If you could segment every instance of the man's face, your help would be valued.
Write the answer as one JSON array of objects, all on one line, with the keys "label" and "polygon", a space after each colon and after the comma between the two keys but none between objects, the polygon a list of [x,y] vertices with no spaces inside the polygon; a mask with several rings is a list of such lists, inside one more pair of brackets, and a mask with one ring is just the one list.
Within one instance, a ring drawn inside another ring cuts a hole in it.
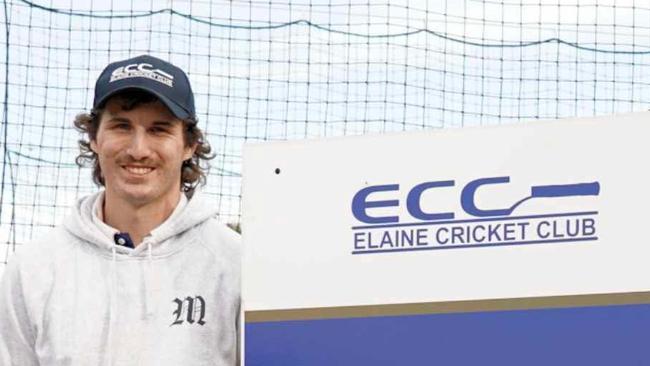
[{"label": "man's face", "polygon": [[183,123],[177,118],[159,101],[139,105],[128,111],[123,110],[119,102],[112,98],[107,103],[101,116],[96,139],[90,142],[92,150],[97,153],[106,188],[107,199],[118,199],[133,205],[142,206],[150,203],[167,201],[175,206],[180,190],[180,178],[182,162],[193,155],[195,147],[186,147],[184,142]]}]

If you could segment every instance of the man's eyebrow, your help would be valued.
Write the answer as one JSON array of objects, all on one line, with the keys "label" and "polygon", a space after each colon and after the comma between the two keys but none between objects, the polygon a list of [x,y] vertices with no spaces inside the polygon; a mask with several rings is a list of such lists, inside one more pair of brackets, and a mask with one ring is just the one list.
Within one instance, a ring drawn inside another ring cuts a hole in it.
[{"label": "man's eyebrow", "polygon": [[155,120],[157,121],[153,121],[153,124],[157,126],[160,126],[169,127],[173,126],[175,122],[174,121],[164,120]]},{"label": "man's eyebrow", "polygon": [[108,122],[131,122],[128,118],[116,116],[111,116],[108,120]]}]

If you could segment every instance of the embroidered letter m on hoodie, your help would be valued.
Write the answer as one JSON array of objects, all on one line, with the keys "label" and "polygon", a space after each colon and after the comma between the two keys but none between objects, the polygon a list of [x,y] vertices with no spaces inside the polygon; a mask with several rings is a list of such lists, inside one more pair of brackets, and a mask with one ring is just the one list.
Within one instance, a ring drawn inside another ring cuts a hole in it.
[{"label": "embroidered letter m on hoodie", "polygon": [[205,300],[200,296],[193,297],[188,296],[183,301],[177,298],[172,301],[176,306],[176,310],[171,314],[175,316],[174,322],[170,326],[181,324],[185,321],[190,324],[196,323],[202,326],[205,324],[204,318],[205,314]]}]

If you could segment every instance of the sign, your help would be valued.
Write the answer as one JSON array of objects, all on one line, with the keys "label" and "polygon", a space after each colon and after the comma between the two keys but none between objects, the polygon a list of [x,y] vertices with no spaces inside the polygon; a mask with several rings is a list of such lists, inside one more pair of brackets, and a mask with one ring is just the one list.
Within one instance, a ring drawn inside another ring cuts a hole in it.
[{"label": "sign", "polygon": [[[247,145],[244,155],[243,207],[244,263],[243,284],[247,364],[270,364],[301,360],[297,364],[406,364],[437,363],[444,364],[533,364],[525,356],[556,345],[561,354],[538,358],[539,364],[561,364],[573,359],[595,365],[610,359],[615,363],[650,361],[633,343],[650,335],[650,244],[646,238],[649,171],[642,166],[650,155],[650,113],[638,113],[607,117],[528,123],[513,125]],[[465,350],[488,346],[495,358]],[[564,329],[573,321],[587,326]],[[505,345],[521,343],[517,352]],[[536,338],[551,328],[552,336]],[[554,344],[566,336],[568,343]],[[588,349],[594,359],[583,356]]]}]

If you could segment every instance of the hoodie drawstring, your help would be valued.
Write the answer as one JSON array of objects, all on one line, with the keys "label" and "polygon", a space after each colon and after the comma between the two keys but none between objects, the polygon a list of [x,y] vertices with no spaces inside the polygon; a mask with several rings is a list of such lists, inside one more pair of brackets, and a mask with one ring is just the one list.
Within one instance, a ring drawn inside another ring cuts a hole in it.
[{"label": "hoodie drawstring", "polygon": [[[115,343],[113,334],[116,326],[114,322],[117,317],[117,284],[118,278],[117,267],[117,257],[116,246],[111,247],[112,257],[110,268],[110,280],[109,303],[108,338],[108,366],[114,365]],[[154,315],[154,307],[155,277],[153,274],[153,260],[152,245],[150,241],[145,241],[147,246],[147,264],[145,268],[145,276],[144,280],[145,292],[145,315],[148,319]]]},{"label": "hoodie drawstring", "polygon": [[145,303],[145,313],[146,318],[152,317],[154,313],[154,309],[153,309],[155,301],[154,298],[154,280],[153,269],[152,246],[150,240],[146,240],[148,255],[148,262],[145,271],[145,280],[144,282],[146,294]]}]

